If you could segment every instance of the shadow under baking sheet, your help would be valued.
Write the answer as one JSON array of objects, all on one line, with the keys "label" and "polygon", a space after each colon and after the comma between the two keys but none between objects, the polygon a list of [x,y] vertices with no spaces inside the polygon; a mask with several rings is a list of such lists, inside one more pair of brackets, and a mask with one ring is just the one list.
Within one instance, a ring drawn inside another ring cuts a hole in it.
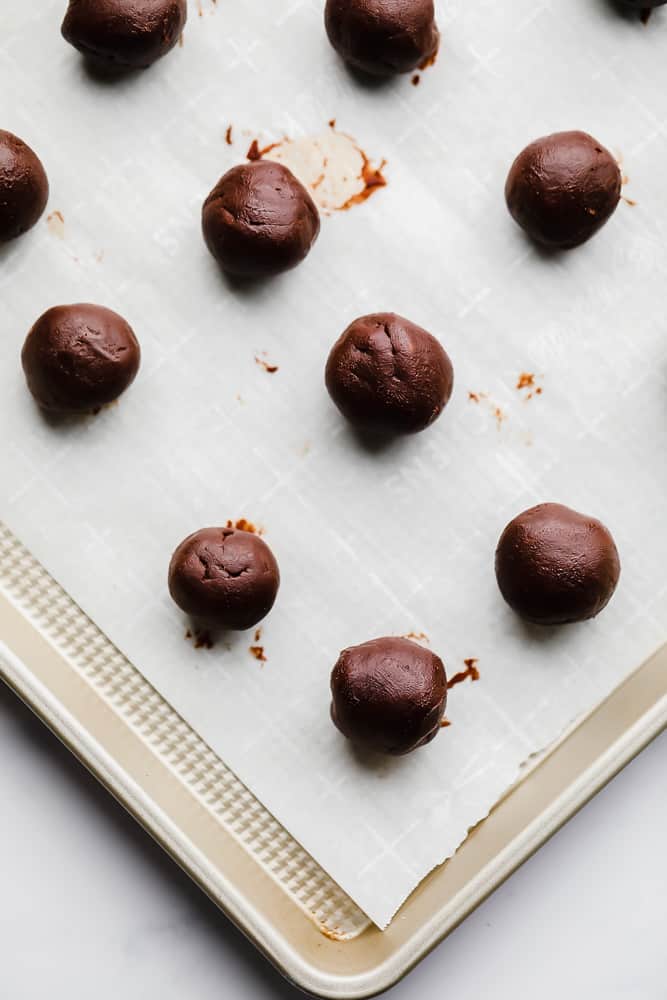
[{"label": "shadow under baking sheet", "polygon": [[[133,872],[141,876],[142,892],[146,897],[146,933],[129,936],[129,916],[121,885],[116,915],[122,920],[125,912],[127,926],[104,943],[105,958],[113,966],[130,962],[132,980],[144,968],[146,953],[152,946],[160,951],[161,975],[182,976],[185,962],[198,965],[202,951],[206,952],[208,971],[219,983],[229,983],[230,976],[247,986],[248,996],[295,1000],[304,995],[288,982],[267,962],[260,959],[256,949],[215,905],[142,829],[60,742],[4,684],[0,683],[0,730],[19,756],[34,759],[41,772],[46,772],[55,785],[67,811],[76,814],[78,822],[87,827],[103,828],[111,841],[114,852],[126,859],[128,886]],[[98,860],[101,867],[110,842],[90,836],[90,853],[80,865],[88,871]],[[156,895],[165,909],[159,927],[152,927],[150,913],[155,910]],[[71,877],[75,878],[78,866],[76,857],[63,858]],[[88,889],[96,898],[108,881],[101,872],[99,886],[89,885]],[[41,916],[35,918],[37,939],[47,931],[40,928]],[[22,968],[20,955],[12,966],[14,974]],[[78,969],[82,992],[85,972],[83,967]],[[29,948],[25,953],[26,961],[32,961]],[[158,974],[153,968],[151,979]],[[48,813],[43,820],[48,826]]]}]

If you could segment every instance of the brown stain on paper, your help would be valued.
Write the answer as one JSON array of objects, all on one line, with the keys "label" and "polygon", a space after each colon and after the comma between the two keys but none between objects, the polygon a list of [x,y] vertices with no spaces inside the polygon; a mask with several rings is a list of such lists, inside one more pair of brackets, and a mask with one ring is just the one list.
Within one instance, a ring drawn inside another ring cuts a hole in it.
[{"label": "brown stain on paper", "polygon": [[185,638],[188,640],[194,640],[194,645],[195,649],[201,649],[203,648],[209,650],[213,648],[215,644],[213,639],[209,631],[195,628],[194,630],[188,628],[185,634]]},{"label": "brown stain on paper", "polygon": [[531,373],[526,373],[524,372],[519,375],[516,387],[519,390],[532,387],[535,385],[535,376]]},{"label": "brown stain on paper", "polygon": [[281,145],[280,141],[271,143],[261,148],[257,139],[253,139],[249,148],[246,154],[246,157],[249,161],[254,162],[262,159],[265,155]]},{"label": "brown stain on paper", "polygon": [[477,665],[479,661],[478,658],[468,658],[463,661],[466,669],[454,675],[448,680],[447,685],[448,690],[460,683],[469,679],[474,682],[480,680],[480,673]]},{"label": "brown stain on paper", "polygon": [[[279,371],[279,366],[269,363],[265,358],[261,356],[255,355],[254,359],[257,365],[269,374],[273,374]],[[266,352],[261,352],[264,354]]]},{"label": "brown stain on paper", "polygon": [[477,404],[485,400],[493,415],[496,422],[497,429],[501,430],[503,424],[507,418],[507,416],[500,406],[490,399],[487,393],[483,392],[468,391],[468,400]]},{"label": "brown stain on paper", "polygon": [[524,401],[529,401],[535,396],[540,396],[543,392],[543,388],[537,384],[537,377],[533,373],[523,372],[518,376],[516,387],[517,391],[530,390],[524,397]]},{"label": "brown stain on paper", "polygon": [[[362,187],[340,204],[333,204],[318,202],[320,209],[325,210],[345,211],[364,202],[380,188],[387,186],[387,180],[383,172],[387,164],[386,159],[382,159],[378,166],[374,166],[368,155],[359,145],[354,137],[336,130],[336,118],[331,118],[328,123],[329,129],[348,141],[353,151],[357,153],[361,159],[361,167],[358,174],[358,179]],[[261,147],[257,138],[253,138],[245,157],[252,163],[260,160],[272,151],[293,143],[287,136],[280,140]],[[306,184],[316,201],[318,188],[329,178],[335,179],[335,174],[330,173],[334,168],[328,157],[324,156],[322,170],[315,180]],[[316,149],[322,137],[315,136],[301,141],[311,142]],[[345,175],[342,180],[348,180]]]},{"label": "brown stain on paper", "polygon": [[364,188],[359,192],[349,198],[340,208],[340,210],[347,210],[355,205],[363,203],[379,188],[387,185],[387,181],[382,172],[387,162],[384,158],[376,169],[374,168],[365,153],[359,149],[363,162],[361,175],[360,179],[364,181]]},{"label": "brown stain on paper", "polygon": [[438,41],[438,45],[433,53],[429,56],[420,63],[418,68],[422,71],[432,66],[436,63],[439,53],[440,44]]},{"label": "brown stain on paper", "polygon": [[406,634],[402,637],[415,641],[423,641],[430,644],[429,636],[423,631],[418,632],[412,631]]},{"label": "brown stain on paper", "polygon": [[59,210],[55,210],[47,216],[47,225],[50,233],[60,239],[64,239],[65,234],[64,225],[65,222],[63,214]]},{"label": "brown stain on paper", "polygon": [[267,662],[267,657],[265,654],[265,650],[264,646],[260,644],[262,633],[262,627],[260,626],[255,629],[253,641],[255,643],[249,647],[250,654],[258,661],[263,664],[263,663]]},{"label": "brown stain on paper", "polygon": [[255,525],[254,523],[244,518],[240,518],[235,521],[229,520],[226,523],[226,527],[230,529],[234,529],[256,534],[260,536],[264,534],[264,529]]}]

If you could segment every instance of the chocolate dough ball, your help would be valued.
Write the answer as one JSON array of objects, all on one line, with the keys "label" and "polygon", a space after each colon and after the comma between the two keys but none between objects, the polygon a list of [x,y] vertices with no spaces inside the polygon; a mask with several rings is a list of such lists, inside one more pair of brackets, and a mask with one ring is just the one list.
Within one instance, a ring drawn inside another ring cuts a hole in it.
[{"label": "chocolate dough ball", "polygon": [[588,517],[560,504],[545,503],[524,511],[505,528],[497,547],[495,565],[497,579],[502,595],[513,610],[528,622],[541,625],[559,625],[593,618],[604,609],[614,593],[620,574],[620,561],[614,541],[608,529],[597,519]]},{"label": "chocolate dough ball", "polygon": [[439,34],[435,21],[433,0],[327,0],[325,11],[325,27],[332,46],[347,63],[358,70],[376,76],[385,76],[412,71],[428,61],[438,50]]},{"label": "chocolate dough ball", "polygon": [[0,241],[7,241],[17,237],[31,228],[41,216],[48,200],[49,188],[48,180],[42,163],[30,147],[11,132],[0,130]]},{"label": "chocolate dough ball", "polygon": [[140,346],[131,328],[120,315],[104,307],[90,304],[55,306],[46,312],[34,324],[25,341],[21,358],[29,389],[36,401],[44,410],[62,413],[78,413],[92,411],[116,399],[133,381],[140,365]]},{"label": "chocolate dough ball", "polygon": [[93,62],[107,66],[128,69],[146,68],[170,51],[179,40],[187,19],[187,0],[70,0],[61,30],[64,38]]},{"label": "chocolate dough ball", "polygon": [[227,273],[244,278],[264,277],[292,269],[307,256],[319,233],[320,223],[318,210],[310,195],[289,169],[278,163],[266,159],[232,167],[219,181],[204,202],[202,220],[204,237],[209,250]]},{"label": "chocolate dough ball", "polygon": [[620,199],[622,180],[620,169],[613,155],[592,137],[584,132],[573,131],[552,134],[537,140],[525,148],[514,161],[507,179],[505,193],[508,208],[513,218],[533,240],[549,248],[568,249],[584,243],[602,227],[613,213]]},{"label": "chocolate dough ball", "polygon": [[168,583],[171,596],[181,610],[196,619],[224,629],[243,630],[252,628],[266,616],[274,604],[280,581],[278,565],[269,547],[258,535],[247,531],[224,527],[212,527],[199,530],[186,538],[175,550],[169,566]]},{"label": "chocolate dough ball", "polygon": [[667,0],[619,0],[623,5],[634,9],[641,13],[645,13],[657,7],[666,4]]},{"label": "chocolate dough ball", "polygon": [[447,696],[447,680],[442,660],[429,650],[405,638],[387,637],[369,641],[342,651],[331,675],[331,717],[338,729],[355,744],[377,752],[394,755],[406,754],[428,743],[437,735],[445,711]]},{"label": "chocolate dough ball", "polygon": [[438,341],[424,329],[395,313],[379,313],[360,317],[350,324],[333,346],[326,365],[325,380],[330,396],[343,415],[352,423],[360,427],[391,434],[411,433],[423,430],[438,417],[450,398],[453,386],[453,369],[450,359]]}]

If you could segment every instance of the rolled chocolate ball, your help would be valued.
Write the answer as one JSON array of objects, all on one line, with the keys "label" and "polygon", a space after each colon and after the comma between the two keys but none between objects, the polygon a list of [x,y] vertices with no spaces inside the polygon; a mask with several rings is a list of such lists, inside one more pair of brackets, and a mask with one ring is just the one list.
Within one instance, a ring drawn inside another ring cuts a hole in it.
[{"label": "rolled chocolate ball", "polygon": [[436,25],[433,0],[327,0],[325,8],[325,28],[332,46],[350,66],[365,73],[377,76],[386,76],[413,71],[433,57],[438,49],[439,33]]},{"label": "rolled chocolate ball", "polygon": [[202,223],[206,245],[223,269],[230,274],[244,278],[266,277],[291,269],[306,257],[318,236],[320,227],[319,213],[309,193],[286,166],[267,160],[259,160],[232,168],[220,179],[207,198],[203,206]]},{"label": "rolled chocolate ball", "polygon": [[49,184],[43,165],[32,149],[17,136],[8,131],[0,130],[0,242],[8,241],[17,237],[35,225],[45,209],[49,193]]},{"label": "rolled chocolate ball", "polygon": [[667,3],[667,0],[620,0],[621,4],[626,7],[631,8],[642,14],[646,14],[652,10]]},{"label": "rolled chocolate ball", "polygon": [[133,382],[140,365],[140,346],[131,328],[121,316],[109,309],[93,304],[76,304],[53,307],[43,314],[32,327],[23,346],[21,358],[29,390],[43,410],[61,413],[79,413],[93,411],[114,400]]},{"label": "rolled chocolate ball", "polygon": [[331,675],[331,718],[341,733],[357,745],[376,752],[393,755],[404,755],[430,742],[438,733],[447,702],[447,680],[442,660],[429,650],[405,638],[387,637],[369,641],[342,651]]},{"label": "rolled chocolate ball", "polygon": [[505,193],[508,208],[513,218],[533,240],[551,249],[569,249],[584,243],[604,225],[615,210],[621,195],[622,177],[618,164],[612,154],[592,137],[584,132],[572,131],[549,135],[533,142],[522,151],[513,163],[506,182]]},{"label": "rolled chocolate ball", "polygon": [[280,583],[278,564],[269,547],[258,535],[247,531],[224,527],[212,527],[199,530],[189,536],[177,547],[171,559],[168,576],[169,591],[174,601],[185,613],[198,620],[223,629],[242,630],[252,628],[266,616],[274,604]]},{"label": "rolled chocolate ball", "polygon": [[342,414],[352,423],[360,427],[391,434],[413,433],[423,430],[436,420],[449,400],[453,386],[453,369],[450,359],[438,341],[424,329],[395,313],[378,313],[360,317],[351,323],[333,346],[326,365],[325,380],[330,396]]},{"label": "rolled chocolate ball", "polygon": [[166,54],[177,44],[187,20],[187,0],[70,0],[61,29],[63,37],[93,63],[120,69],[133,69],[146,68]]},{"label": "rolled chocolate ball", "polygon": [[497,580],[503,597],[513,610],[526,621],[540,625],[559,625],[593,618],[604,609],[614,593],[620,574],[620,562],[615,543],[608,529],[597,519],[588,517],[560,504],[545,503],[524,511],[510,522],[503,532],[497,547],[495,565]]}]

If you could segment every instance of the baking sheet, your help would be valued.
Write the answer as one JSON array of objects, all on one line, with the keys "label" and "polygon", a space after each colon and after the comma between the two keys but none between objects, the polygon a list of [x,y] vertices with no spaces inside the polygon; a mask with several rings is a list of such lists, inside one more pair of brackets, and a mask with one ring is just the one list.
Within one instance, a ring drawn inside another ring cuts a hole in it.
[{"label": "baking sheet", "polygon": [[[511,23],[495,4],[439,9],[444,49],[416,88],[407,78],[371,89],[350,78],[326,45],[319,3],[205,3],[192,6],[183,47],[150,71],[113,83],[92,79],[59,36],[60,2],[2,12],[0,123],[31,142],[45,161],[62,226],[46,223],[0,253],[5,332],[0,344],[0,411],[3,427],[0,514],[60,582],[262,801],[379,926],[384,926],[417,881],[452,852],[519,773],[521,763],[606,694],[665,637],[665,421],[664,252],[664,18],[657,13],[645,29],[601,2],[514,3]],[[320,241],[302,268],[264,285],[242,290],[222,280],[201,241],[198,208],[218,175],[245,155],[248,136],[315,135],[333,118],[377,160],[387,157],[387,185],[364,204],[324,220]],[[443,418],[428,432],[380,451],[365,449],[344,426],[323,390],[323,366],[332,341],[355,315],[378,309],[401,311],[439,335],[456,365],[456,392]],[[448,727],[431,746],[402,761],[371,762],[354,754],[328,721],[328,676],[340,648],[375,635],[424,631],[453,674],[467,657],[479,657],[481,680],[451,691]],[[507,520],[526,505],[556,499],[602,518],[614,532],[624,564],[621,585],[607,612],[592,623],[563,630],[526,630],[501,604],[492,571],[494,543]],[[594,242],[565,256],[544,256],[527,245],[506,215],[501,193],[508,164],[524,143],[550,130],[583,127],[622,155],[629,198]],[[185,623],[168,598],[165,577],[171,550],[189,530],[239,516],[261,523],[280,563],[283,582],[278,604],[262,630],[265,665],[250,656],[251,634],[199,651],[184,640]],[[143,343],[141,376],[118,405],[82,422],[49,424],[36,411],[23,385],[18,353],[30,323],[52,303],[94,300],[123,312]],[[515,388],[523,372],[535,374],[540,396]],[[254,360],[263,350],[280,371],[270,375]]]}]

